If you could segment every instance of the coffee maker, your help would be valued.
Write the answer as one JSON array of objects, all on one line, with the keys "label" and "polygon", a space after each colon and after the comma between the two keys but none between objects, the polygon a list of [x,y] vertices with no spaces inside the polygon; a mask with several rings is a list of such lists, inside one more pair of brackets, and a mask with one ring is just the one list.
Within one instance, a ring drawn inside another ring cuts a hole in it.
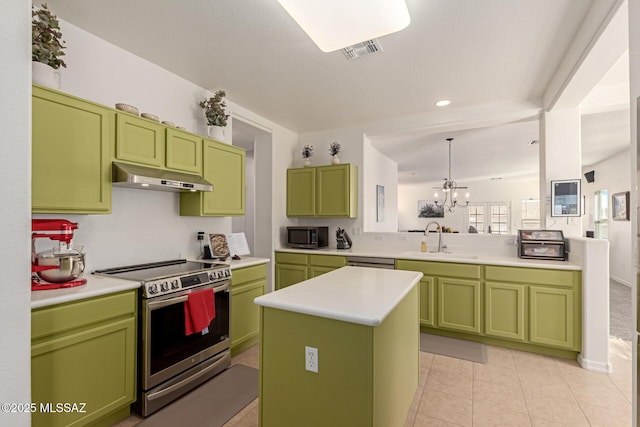
[{"label": "coffee maker", "polygon": [[[87,280],[81,277],[84,272],[84,254],[72,246],[73,230],[78,229],[78,224],[63,219],[32,219],[32,290],[44,290],[74,287],[86,284]],[[46,238],[58,242],[57,246],[46,251],[36,252],[36,241],[40,238]]]}]

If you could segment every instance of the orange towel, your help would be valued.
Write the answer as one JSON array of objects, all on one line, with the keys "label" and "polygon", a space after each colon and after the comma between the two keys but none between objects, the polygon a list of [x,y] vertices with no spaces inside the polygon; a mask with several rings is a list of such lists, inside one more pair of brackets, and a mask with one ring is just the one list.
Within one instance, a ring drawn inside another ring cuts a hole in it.
[{"label": "orange towel", "polygon": [[216,316],[215,311],[214,294],[213,289],[208,289],[188,294],[188,300],[184,303],[185,323],[185,335],[189,335],[204,330]]}]

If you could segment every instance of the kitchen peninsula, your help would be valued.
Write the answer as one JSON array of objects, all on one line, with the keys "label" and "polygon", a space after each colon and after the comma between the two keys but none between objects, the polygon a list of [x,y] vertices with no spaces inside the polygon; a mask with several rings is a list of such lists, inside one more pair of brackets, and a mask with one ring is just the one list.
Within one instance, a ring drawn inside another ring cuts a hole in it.
[{"label": "kitchen peninsula", "polygon": [[261,310],[260,381],[260,423],[263,427],[287,425],[318,425],[399,426],[403,424],[417,386],[419,365],[418,284],[423,274],[418,272],[352,267],[345,267],[255,299]]}]

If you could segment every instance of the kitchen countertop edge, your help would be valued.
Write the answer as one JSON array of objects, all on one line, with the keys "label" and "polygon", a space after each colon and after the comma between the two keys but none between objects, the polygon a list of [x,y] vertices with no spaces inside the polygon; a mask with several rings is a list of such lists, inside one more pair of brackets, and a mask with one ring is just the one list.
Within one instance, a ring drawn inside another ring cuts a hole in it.
[{"label": "kitchen countertop edge", "polygon": [[[480,253],[461,253],[461,258],[456,258],[455,255],[444,257],[436,255],[431,256],[427,254],[413,255],[405,253],[410,251],[405,251],[393,252],[381,250],[363,249],[353,249],[343,250],[332,247],[326,248],[312,249],[278,248],[273,251],[278,252],[301,253],[307,254],[350,256],[376,257],[433,262],[445,262],[492,265],[519,267],[540,268],[564,270],[573,270],[578,271],[582,270],[582,266],[566,261],[538,260],[532,259],[524,259],[500,255],[487,255]],[[463,258],[469,255],[473,255],[477,258]]]},{"label": "kitchen countertop edge", "polygon": [[84,299],[116,293],[140,288],[140,282],[101,276],[95,276],[90,274],[85,276],[87,282],[85,285],[69,288],[46,290],[31,291],[31,309],[35,309],[60,304],[76,301]]}]

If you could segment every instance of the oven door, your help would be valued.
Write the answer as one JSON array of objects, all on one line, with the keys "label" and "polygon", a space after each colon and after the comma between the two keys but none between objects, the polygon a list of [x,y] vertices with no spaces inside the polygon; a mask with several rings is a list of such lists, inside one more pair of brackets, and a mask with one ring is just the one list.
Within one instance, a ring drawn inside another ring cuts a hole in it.
[{"label": "oven door", "polygon": [[[142,367],[141,371],[142,389],[147,390],[214,356],[230,347],[230,282],[226,281],[192,288],[183,292],[151,299],[143,300],[142,325]],[[214,296],[216,316],[209,325],[207,333],[197,333],[185,336],[185,322],[184,305],[190,292],[195,292],[210,288],[214,288]]]}]

